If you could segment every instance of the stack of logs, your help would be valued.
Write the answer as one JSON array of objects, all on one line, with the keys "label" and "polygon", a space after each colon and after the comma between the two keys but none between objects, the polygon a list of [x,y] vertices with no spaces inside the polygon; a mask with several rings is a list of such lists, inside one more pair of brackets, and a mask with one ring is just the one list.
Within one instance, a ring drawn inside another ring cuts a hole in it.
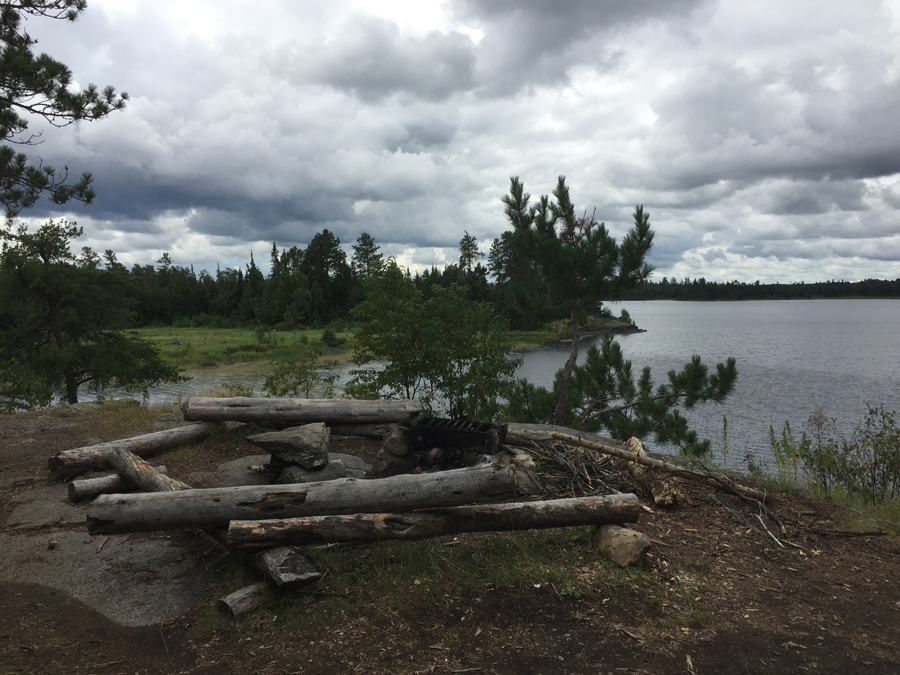
[{"label": "stack of logs", "polygon": [[[324,574],[300,546],[330,543],[362,543],[396,539],[411,540],[465,532],[514,530],[637,521],[641,506],[633,493],[531,502],[542,492],[538,479],[528,464],[509,459],[512,453],[492,455],[481,463],[463,468],[369,479],[343,478],[295,483],[197,489],[167,475],[164,467],[153,467],[143,460],[174,447],[203,440],[228,421],[296,427],[312,425],[328,434],[382,436],[422,411],[417,401],[373,401],[235,398],[226,399],[192,398],[183,405],[185,427],[63,452],[49,460],[51,480],[69,479],[86,472],[112,468],[116,474],[70,482],[68,491],[73,501],[95,498],[87,514],[88,531],[95,535],[197,527],[261,572],[267,580],[222,599],[235,617],[257,609],[277,588],[290,589],[313,583]],[[135,488],[143,492],[125,493]]]}]

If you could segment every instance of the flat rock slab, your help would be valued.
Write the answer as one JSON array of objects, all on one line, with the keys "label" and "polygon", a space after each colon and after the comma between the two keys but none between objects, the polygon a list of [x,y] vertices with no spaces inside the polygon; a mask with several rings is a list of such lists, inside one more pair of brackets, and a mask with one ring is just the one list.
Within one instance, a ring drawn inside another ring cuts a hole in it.
[{"label": "flat rock slab", "polygon": [[333,480],[348,477],[347,469],[342,461],[337,459],[330,459],[326,466],[311,470],[295,465],[288,466],[282,470],[277,482],[281,484],[291,484],[312,482]]},{"label": "flat rock slab", "polygon": [[37,488],[28,491],[16,497],[12,502],[17,504],[4,523],[4,529],[8,530],[29,529],[41,529],[51,527],[81,527],[86,530],[86,516],[84,510],[69,503],[67,497],[67,487],[56,485]]},{"label": "flat rock slab", "polygon": [[364,460],[356,456],[342,453],[330,453],[329,459],[340,460],[344,465],[347,472],[347,477],[354,478],[364,478],[368,472],[372,471],[372,466]]},{"label": "flat rock slab", "polygon": [[186,533],[92,537],[86,533],[86,507],[66,504],[66,486],[54,485],[28,491],[16,497],[17,504],[0,535],[0,581],[38,584],[64,592],[123,626],[157,625],[164,620],[183,615],[207,599],[207,587],[211,580],[195,556],[197,536]]},{"label": "flat rock slab", "polygon": [[215,483],[217,487],[227,487],[245,485],[264,485],[273,483],[271,475],[266,471],[262,472],[250,469],[249,467],[260,467],[267,464],[270,459],[270,455],[251,455],[218,465],[215,474]]},{"label": "flat rock slab", "polygon": [[253,443],[262,449],[291,464],[295,464],[307,469],[313,469],[326,466],[328,462],[329,430],[325,423],[319,422],[290,428],[281,431],[259,434],[247,437],[247,440]]}]

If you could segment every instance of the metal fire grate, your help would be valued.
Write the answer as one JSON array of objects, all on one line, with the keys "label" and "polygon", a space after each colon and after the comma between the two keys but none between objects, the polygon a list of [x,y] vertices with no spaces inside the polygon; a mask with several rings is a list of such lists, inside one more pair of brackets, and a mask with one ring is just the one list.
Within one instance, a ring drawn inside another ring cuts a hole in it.
[{"label": "metal fire grate", "polygon": [[455,420],[443,418],[421,417],[414,421],[410,427],[410,432],[414,438],[420,437],[428,443],[442,447],[446,446],[459,448],[478,447],[486,448],[490,435],[496,435],[500,443],[505,442],[507,425],[465,420]]}]

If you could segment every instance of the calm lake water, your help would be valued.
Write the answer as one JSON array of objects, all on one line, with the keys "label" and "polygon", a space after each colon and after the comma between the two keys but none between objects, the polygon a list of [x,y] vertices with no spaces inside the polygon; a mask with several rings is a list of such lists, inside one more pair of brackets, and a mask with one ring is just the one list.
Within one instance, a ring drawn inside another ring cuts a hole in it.
[{"label": "calm lake water", "polygon": [[[651,366],[655,383],[665,379],[668,370],[679,369],[697,353],[710,368],[734,355],[739,373],[735,392],[723,405],[703,404],[685,414],[701,436],[710,439],[718,459],[731,466],[746,467],[745,454],[751,453],[758,464],[769,465],[769,424],[779,433],[788,419],[798,436],[810,414],[820,406],[847,435],[863,420],[869,404],[900,412],[900,300],[800,300],[745,302],[677,302],[655,301],[622,303],[637,324],[648,332],[618,337],[626,358],[631,360],[636,375],[645,364]],[[155,400],[201,395],[225,381],[239,382],[260,389],[262,378],[229,376],[224,368],[198,372],[191,382],[150,390]],[[521,355],[525,360],[517,375],[548,387],[568,356],[568,345],[555,345]],[[723,415],[728,418],[728,457],[722,457]],[[650,449],[669,451],[662,447],[655,447],[651,439],[644,439]],[[92,396],[86,390],[81,398],[88,401]],[[582,359],[588,343],[582,343]],[[342,375],[352,366],[341,367]]]},{"label": "calm lake water", "polygon": [[[709,438],[721,462],[723,415],[728,417],[728,465],[745,466],[744,455],[749,452],[763,465],[769,465],[768,436],[770,423],[779,434],[787,419],[798,436],[810,414],[818,407],[837,421],[840,429],[848,435],[863,420],[869,404],[900,412],[900,300],[798,300],[746,302],[630,302],[622,304],[645,333],[618,336],[626,359],[631,359],[636,375],[645,364],[651,366],[655,383],[665,379],[668,370],[679,369],[697,353],[710,368],[734,355],[739,375],[735,391],[723,405],[704,404],[686,414],[702,437]],[[549,383],[568,355],[566,346],[527,354],[518,375],[535,382]]]}]

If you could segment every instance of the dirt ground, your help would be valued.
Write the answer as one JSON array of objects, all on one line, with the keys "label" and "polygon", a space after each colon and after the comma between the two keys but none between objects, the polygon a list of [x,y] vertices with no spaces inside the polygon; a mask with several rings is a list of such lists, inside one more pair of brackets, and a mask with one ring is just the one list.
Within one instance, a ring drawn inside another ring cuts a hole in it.
[{"label": "dirt ground", "polygon": [[[580,552],[566,559],[580,591],[528,579],[457,593],[437,593],[414,580],[391,603],[373,603],[362,590],[344,599],[338,616],[324,625],[285,622],[269,608],[240,622],[210,618],[224,583],[216,572],[221,553],[194,533],[141,536],[166,540],[193,569],[200,598],[187,612],[138,626],[123,626],[104,605],[76,599],[64,585],[29,581],[29,563],[6,548],[0,555],[0,673],[397,673],[570,674],[659,673],[900,673],[900,539],[893,536],[832,536],[824,532],[841,530],[848,514],[830,502],[798,494],[780,494],[773,508],[786,527],[782,534],[749,505],[707,488],[688,487],[689,504],[669,510],[651,506],[635,527],[654,540],[649,566],[641,570],[620,571],[572,533],[558,533]],[[57,451],[94,441],[85,419],[27,415],[0,418],[0,522],[12,542],[10,518],[34,491],[46,490],[46,459]],[[209,442],[193,453],[176,452],[160,459],[175,477],[213,471],[221,462],[256,453],[250,445],[219,446]],[[61,522],[34,528],[31,534],[52,542],[64,536],[87,537],[78,524]],[[145,583],[125,567],[109,570],[107,594],[114,599],[122,586]],[[333,450],[371,457],[378,444],[334,439]],[[313,608],[327,599],[298,593],[296,606]],[[452,541],[477,553],[481,534]],[[34,555],[34,567],[54,550]]]}]

